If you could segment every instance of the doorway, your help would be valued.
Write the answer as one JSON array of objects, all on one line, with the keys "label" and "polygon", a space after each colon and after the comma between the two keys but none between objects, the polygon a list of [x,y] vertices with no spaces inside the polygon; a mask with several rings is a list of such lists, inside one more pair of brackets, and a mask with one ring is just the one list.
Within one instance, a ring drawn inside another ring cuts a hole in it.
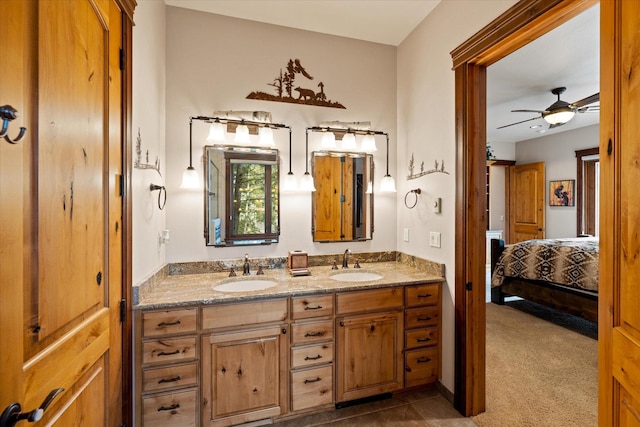
[{"label": "doorway", "polygon": [[523,0],[510,9],[452,52],[455,83],[457,164],[456,191],[456,241],[460,242],[455,249],[455,316],[456,320],[455,341],[456,345],[454,407],[464,415],[471,416],[483,412],[485,408],[485,347],[486,341],[485,264],[486,200],[476,196],[486,191],[486,67],[518,49],[531,40],[536,38],[569,20],[598,2],[593,0],[571,0],[565,1]]}]

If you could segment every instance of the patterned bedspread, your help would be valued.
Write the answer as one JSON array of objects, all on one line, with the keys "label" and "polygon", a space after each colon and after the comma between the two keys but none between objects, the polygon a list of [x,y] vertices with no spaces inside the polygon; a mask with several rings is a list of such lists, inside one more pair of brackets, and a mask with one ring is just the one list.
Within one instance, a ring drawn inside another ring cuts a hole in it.
[{"label": "patterned bedspread", "polygon": [[503,282],[505,276],[545,281],[590,291],[597,292],[598,288],[598,238],[576,238],[574,239],[557,239],[531,240],[507,246],[497,262],[491,281],[491,287],[500,286]]}]

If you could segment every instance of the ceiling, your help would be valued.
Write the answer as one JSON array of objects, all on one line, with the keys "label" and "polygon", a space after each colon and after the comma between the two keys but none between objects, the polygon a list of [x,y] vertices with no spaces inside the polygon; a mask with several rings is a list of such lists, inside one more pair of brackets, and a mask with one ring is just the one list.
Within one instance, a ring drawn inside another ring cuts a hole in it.
[{"label": "ceiling", "polygon": [[[567,88],[561,99],[571,103],[599,92],[599,6],[595,6],[489,67],[487,71],[487,143],[515,142],[566,131],[599,123],[599,113],[577,114],[568,124],[549,130],[547,123],[540,119],[501,129],[495,128],[508,124],[536,117],[536,113],[510,112],[515,109],[544,110],[558,99],[550,90],[562,86]],[[262,22],[396,46],[436,7],[441,0],[189,0],[164,0],[167,5],[180,7]],[[530,129],[531,125],[543,125],[537,129]]]}]

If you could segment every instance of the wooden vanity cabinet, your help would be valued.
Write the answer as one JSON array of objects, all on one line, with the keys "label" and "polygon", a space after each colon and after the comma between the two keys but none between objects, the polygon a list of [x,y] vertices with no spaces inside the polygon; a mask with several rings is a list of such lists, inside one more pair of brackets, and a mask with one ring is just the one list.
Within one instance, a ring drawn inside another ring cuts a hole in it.
[{"label": "wooden vanity cabinet", "polygon": [[287,299],[278,299],[255,302],[219,305],[202,308],[202,319],[203,329],[211,329],[202,334],[202,426],[227,426],[255,421],[278,416],[288,411],[288,385],[287,378],[289,337]]},{"label": "wooden vanity cabinet", "polygon": [[140,410],[136,411],[137,425],[158,427],[169,426],[198,426],[198,417],[199,355],[197,345],[197,312],[196,308],[173,310],[136,312],[136,333],[141,339],[136,341],[137,353],[136,374],[139,390],[137,394]]},{"label": "wooden vanity cabinet", "polygon": [[343,402],[398,390],[403,388],[403,361],[402,357],[403,341],[403,287],[396,287],[343,293],[336,294],[337,315],[336,320],[336,345],[337,349],[336,362],[336,402]]},{"label": "wooden vanity cabinet", "polygon": [[291,298],[291,359],[290,370],[291,392],[291,411],[301,411],[333,404],[334,325],[333,321],[334,309],[334,294],[324,294]]}]

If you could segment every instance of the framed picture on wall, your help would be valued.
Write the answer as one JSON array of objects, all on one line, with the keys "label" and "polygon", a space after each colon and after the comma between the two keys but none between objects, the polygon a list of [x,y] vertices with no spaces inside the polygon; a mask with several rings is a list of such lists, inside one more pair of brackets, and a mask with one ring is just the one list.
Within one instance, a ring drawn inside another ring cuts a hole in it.
[{"label": "framed picture on wall", "polygon": [[549,206],[575,206],[575,180],[555,180],[549,182]]}]

